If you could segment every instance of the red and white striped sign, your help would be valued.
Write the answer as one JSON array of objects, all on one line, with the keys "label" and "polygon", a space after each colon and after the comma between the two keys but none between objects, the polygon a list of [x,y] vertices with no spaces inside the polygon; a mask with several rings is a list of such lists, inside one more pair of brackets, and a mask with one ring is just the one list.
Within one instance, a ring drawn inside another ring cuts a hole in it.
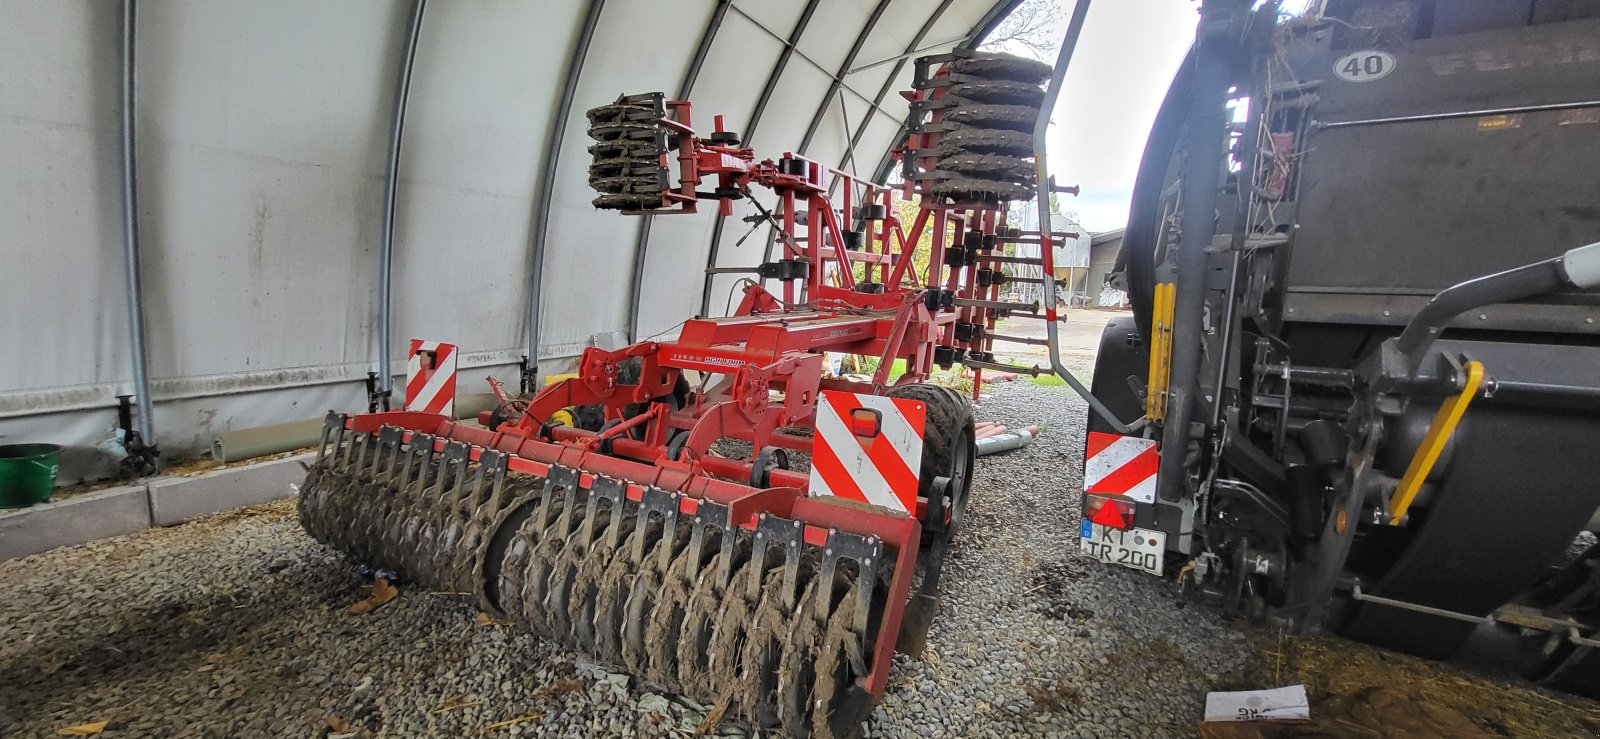
[{"label": "red and white striped sign", "polygon": [[1085,493],[1114,494],[1125,495],[1138,502],[1154,503],[1159,456],[1156,440],[1091,431],[1088,435],[1084,474]]},{"label": "red and white striped sign", "polygon": [[[839,391],[821,391],[818,405],[810,477],[810,494],[841,497],[912,514],[916,511],[926,409],[921,401]],[[852,414],[859,409],[876,411],[879,421],[876,435],[858,436],[852,426]]]},{"label": "red and white striped sign", "polygon": [[454,415],[458,347],[452,344],[411,339],[410,344],[407,381],[405,393],[405,410],[446,415]]}]

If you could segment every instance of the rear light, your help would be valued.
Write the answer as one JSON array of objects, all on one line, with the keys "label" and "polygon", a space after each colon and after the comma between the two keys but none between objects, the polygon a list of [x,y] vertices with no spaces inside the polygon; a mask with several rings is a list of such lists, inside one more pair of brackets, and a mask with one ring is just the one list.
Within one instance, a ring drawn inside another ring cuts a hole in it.
[{"label": "rear light", "polygon": [[880,411],[869,408],[859,407],[850,411],[850,427],[853,434],[859,437],[874,438],[880,434],[882,423],[882,415]]},{"label": "rear light", "polygon": [[1135,508],[1132,501],[1121,495],[1086,494],[1084,498],[1085,512],[1085,519],[1093,523],[1121,530],[1133,528]]}]

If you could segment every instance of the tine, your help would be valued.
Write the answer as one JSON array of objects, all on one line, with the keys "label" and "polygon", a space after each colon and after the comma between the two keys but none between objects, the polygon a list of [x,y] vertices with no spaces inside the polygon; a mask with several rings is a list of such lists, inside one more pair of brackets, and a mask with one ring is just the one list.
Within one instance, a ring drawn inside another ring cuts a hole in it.
[{"label": "tine", "polygon": [[414,433],[411,441],[413,456],[416,457],[418,466],[416,479],[410,488],[413,498],[422,498],[425,492],[429,487],[429,480],[434,452],[433,442],[435,437],[427,434]]},{"label": "tine", "polygon": [[661,548],[658,565],[662,572],[667,571],[670,567],[673,555],[671,543],[676,540],[676,529],[680,511],[681,493],[669,493],[665,504],[667,508],[664,515],[662,537],[670,544]]},{"label": "tine", "polygon": [[[645,556],[646,543],[644,534],[653,515],[661,519],[663,528],[662,536],[665,541],[672,542],[677,515],[678,495],[653,486],[645,488],[640,501],[638,518],[632,548],[632,561],[642,564]],[[664,547],[658,565],[664,572],[670,562],[671,556],[670,547]]]},{"label": "tine", "polygon": [[470,458],[470,445],[462,442],[452,440],[447,442],[443,455],[442,469],[447,473],[441,481],[440,493],[452,489],[464,493]]},{"label": "tine", "polygon": [[341,424],[336,431],[334,445],[334,462],[333,466],[339,470],[344,471],[347,465],[349,447],[345,444],[346,438],[350,432]]},{"label": "tine", "polygon": [[857,634],[865,634],[868,626],[868,616],[877,579],[877,571],[881,562],[883,546],[876,537],[870,536],[865,539],[870,551],[860,562],[860,574],[858,578],[858,586],[859,600],[856,611],[854,629]]},{"label": "tine", "polygon": [[784,559],[784,582],[783,603],[786,608],[792,609],[795,598],[800,546],[803,541],[803,525],[798,521],[762,513],[759,517],[755,533],[755,546],[752,554],[751,579],[748,585],[748,594],[752,600],[758,597],[766,576],[765,560],[770,548],[777,546],[782,548]]},{"label": "tine", "polygon": [[479,457],[480,473],[488,477],[488,488],[487,493],[480,493],[476,501],[478,505],[493,503],[494,510],[498,510],[507,472],[507,459],[504,453],[493,450],[484,450]]},{"label": "tine", "polygon": [[722,533],[720,565],[716,577],[716,582],[720,589],[725,590],[730,583],[735,539],[738,530],[724,517],[724,522],[722,526]]},{"label": "tine", "polygon": [[[866,627],[866,616],[870,606],[878,568],[882,558],[882,544],[876,537],[860,535],[831,528],[824,547],[824,555],[819,571],[820,582],[830,588],[836,572],[838,561],[842,559],[854,560],[858,565],[858,591],[861,601],[857,610],[856,626],[863,634]],[[818,619],[825,620],[830,613],[831,605],[829,598],[819,598]]]},{"label": "tine", "polygon": [[352,444],[358,446],[355,454],[354,471],[357,475],[362,475],[368,472],[371,462],[371,454],[373,438],[370,433],[362,433],[356,435],[352,440]]},{"label": "tine", "polygon": [[554,486],[547,495],[547,499],[559,493],[564,498],[564,506],[560,514],[558,533],[563,540],[572,533],[573,519],[580,478],[576,470],[563,466],[551,465],[547,485]]},{"label": "tine", "polygon": [[727,531],[727,522],[730,510],[724,505],[701,500],[695,512],[688,553],[689,558],[686,571],[689,582],[694,582],[698,576],[704,542],[704,533],[706,529],[714,527],[724,532],[724,552],[731,552],[731,532]]},{"label": "tine", "polygon": [[393,426],[385,426],[380,432],[380,441],[387,458],[383,466],[382,480],[385,485],[393,484],[399,463],[399,457],[402,444],[402,432],[400,428]]},{"label": "tine", "polygon": [[600,498],[610,501],[610,524],[605,534],[607,547],[614,549],[620,538],[621,523],[624,511],[623,504],[626,497],[626,482],[616,478],[596,476],[591,488],[590,509]]},{"label": "tine", "polygon": [[336,428],[342,429],[345,417],[341,414],[330,411],[325,418],[317,453],[316,462],[320,463],[327,455],[329,442]]},{"label": "tine", "polygon": [[[585,506],[586,511],[583,523],[582,535],[580,537],[581,541],[591,545],[594,541],[594,530],[597,518],[600,497],[595,495],[595,491],[591,485]],[[596,475],[593,479],[596,484],[600,483],[603,478]],[[581,486],[581,476],[579,482]]]},{"label": "tine", "polygon": [[404,494],[410,492],[409,486],[413,470],[419,466],[423,454],[422,447],[414,435],[410,444],[405,450],[400,478],[396,482],[397,488]]}]

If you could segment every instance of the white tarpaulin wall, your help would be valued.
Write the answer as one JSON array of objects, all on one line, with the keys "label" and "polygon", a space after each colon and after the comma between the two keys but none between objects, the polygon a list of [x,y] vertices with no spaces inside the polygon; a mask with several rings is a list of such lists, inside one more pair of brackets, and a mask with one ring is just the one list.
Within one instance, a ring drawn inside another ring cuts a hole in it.
[{"label": "white tarpaulin wall", "polygon": [[[564,369],[597,331],[666,332],[699,310],[715,212],[654,218],[645,245],[638,326],[630,326],[630,294],[642,220],[591,208],[583,111],[626,93],[679,92],[703,38],[710,41],[690,92],[697,130],[708,131],[716,113],[766,157],[793,151],[844,167],[849,140],[858,138],[850,168],[870,178],[899,133],[912,66],[908,60],[855,69],[915,50],[944,51],[983,35],[1017,0],[735,0],[634,0],[436,0],[426,6],[415,56],[397,185],[391,334],[395,353],[413,336],[460,344],[465,392],[481,392],[486,371],[515,384],[528,333],[532,246],[542,228],[545,245],[537,350],[542,374]],[[167,454],[206,447],[215,432],[366,409],[366,373],[377,369],[378,257],[389,134],[412,2],[137,0],[137,137],[140,237],[156,439]],[[123,262],[120,116],[121,7],[110,0],[0,0],[0,346],[0,443],[51,442],[67,445],[63,482],[102,472],[117,456],[105,448],[116,426],[116,396],[133,393]],[[753,265],[761,260],[764,231],[735,248],[751,206],[739,203],[721,235],[719,266]],[[559,101],[570,72],[576,85],[550,191],[540,192]],[[602,3],[583,64],[571,64],[593,1]],[[715,279],[709,309],[720,315],[737,277]],[[542,198],[550,199],[547,223],[535,221]],[[758,121],[750,120],[764,90],[770,97]]]}]

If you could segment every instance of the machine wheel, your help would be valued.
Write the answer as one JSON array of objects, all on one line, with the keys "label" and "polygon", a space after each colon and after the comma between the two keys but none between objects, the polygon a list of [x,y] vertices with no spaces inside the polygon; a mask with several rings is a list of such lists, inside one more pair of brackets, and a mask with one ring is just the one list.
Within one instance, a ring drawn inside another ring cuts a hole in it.
[{"label": "machine wheel", "polygon": [[932,384],[912,384],[893,388],[888,392],[889,397],[922,401],[926,409],[923,453],[919,478],[920,495],[927,497],[936,477],[947,477],[952,481],[946,506],[947,520],[942,522],[924,521],[923,542],[931,541],[934,534],[942,529],[944,539],[952,537],[962,523],[969,495],[975,458],[974,418],[970,404],[964,397],[952,389]]}]

